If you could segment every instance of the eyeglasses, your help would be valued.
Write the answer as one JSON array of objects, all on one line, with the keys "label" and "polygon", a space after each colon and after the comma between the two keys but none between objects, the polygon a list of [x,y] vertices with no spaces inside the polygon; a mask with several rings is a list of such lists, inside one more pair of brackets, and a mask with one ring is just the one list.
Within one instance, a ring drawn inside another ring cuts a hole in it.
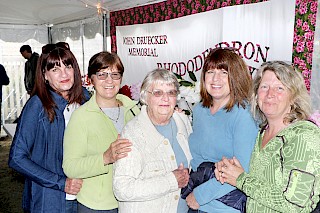
[{"label": "eyeglasses", "polygon": [[178,93],[178,91],[176,90],[171,90],[167,92],[165,92],[162,90],[152,90],[154,91],[149,92],[151,91],[146,91],[148,92],[155,96],[156,97],[164,97],[162,96],[166,93],[169,97],[177,97]]},{"label": "eyeglasses", "polygon": [[117,80],[121,79],[122,75],[121,73],[117,72],[96,72],[96,75],[99,80],[106,80],[108,76],[109,75],[113,80]]},{"label": "eyeglasses", "polygon": [[42,54],[48,54],[54,50],[54,49],[59,48],[67,49],[69,50],[70,48],[68,43],[64,42],[59,42],[55,44],[47,44],[42,47]]}]

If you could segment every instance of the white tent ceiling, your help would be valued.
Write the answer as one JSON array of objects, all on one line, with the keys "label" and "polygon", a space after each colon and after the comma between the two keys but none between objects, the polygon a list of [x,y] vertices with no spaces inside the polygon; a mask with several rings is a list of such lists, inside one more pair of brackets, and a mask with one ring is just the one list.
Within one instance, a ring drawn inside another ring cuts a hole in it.
[{"label": "white tent ceiling", "polygon": [[97,6],[99,2],[103,10],[108,11],[115,11],[129,8],[163,1],[164,0],[0,0],[0,24],[10,24],[22,25],[26,24],[31,25],[58,24],[91,17],[97,14]]}]

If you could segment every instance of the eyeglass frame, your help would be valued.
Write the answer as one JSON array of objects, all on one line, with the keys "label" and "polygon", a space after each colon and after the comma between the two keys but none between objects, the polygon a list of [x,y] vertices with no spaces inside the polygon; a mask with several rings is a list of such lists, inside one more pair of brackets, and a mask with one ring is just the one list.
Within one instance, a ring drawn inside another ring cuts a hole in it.
[{"label": "eyeglass frame", "polygon": [[[96,75],[98,80],[105,80],[109,77],[107,76],[110,76],[112,80],[120,80],[122,78],[122,74],[119,72],[108,72],[98,71],[94,74]],[[119,78],[115,78],[114,79],[115,75],[119,75]],[[101,76],[106,76],[103,78],[101,78]],[[104,74],[100,76],[98,74]]]},{"label": "eyeglass frame", "polygon": [[55,44],[47,44],[42,47],[42,54],[48,54],[52,52],[54,50],[58,48],[62,48],[65,49],[70,50],[70,47],[68,43],[66,42],[58,42]]},{"label": "eyeglass frame", "polygon": [[[179,92],[177,90],[171,90],[167,92],[166,92],[162,90],[157,89],[157,90],[150,91],[146,91],[151,94],[155,97],[160,98],[158,97],[163,97],[165,93],[166,93],[168,97],[175,97],[177,98],[179,94]],[[172,95],[168,94],[171,92],[172,92],[175,91],[176,94]],[[156,95],[155,92],[160,92],[163,94]]]}]

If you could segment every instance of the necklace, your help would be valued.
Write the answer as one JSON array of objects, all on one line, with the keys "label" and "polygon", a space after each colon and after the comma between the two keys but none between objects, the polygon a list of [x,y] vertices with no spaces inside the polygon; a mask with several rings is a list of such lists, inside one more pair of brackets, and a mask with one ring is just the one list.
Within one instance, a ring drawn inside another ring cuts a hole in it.
[{"label": "necklace", "polygon": [[102,111],[103,113],[104,111],[105,116],[106,114],[108,118],[114,122],[117,123],[119,119],[120,115],[120,105],[119,102],[117,106],[118,110],[117,117],[116,119],[111,118],[105,111],[100,108]]}]

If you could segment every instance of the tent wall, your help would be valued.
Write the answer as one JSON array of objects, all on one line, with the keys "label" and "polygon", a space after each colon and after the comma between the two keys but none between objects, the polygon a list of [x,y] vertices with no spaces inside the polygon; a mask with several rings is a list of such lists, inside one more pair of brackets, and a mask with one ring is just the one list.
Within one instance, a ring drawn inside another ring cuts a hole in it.
[{"label": "tent wall", "polygon": [[0,63],[5,67],[7,74],[10,79],[10,84],[7,86],[3,86],[2,108],[2,121],[15,120],[20,114],[25,103],[29,97],[25,89],[24,84],[24,69],[25,59],[21,56],[20,52],[20,48],[23,44],[27,44],[31,46],[32,50],[39,53],[43,44],[48,43],[48,31],[46,26],[20,25],[0,25]]},{"label": "tent wall", "polygon": [[[216,1],[195,1],[181,1],[178,3],[175,1],[167,1],[149,5],[122,10],[110,13],[110,30],[112,51],[117,52],[116,39],[116,26],[132,25],[164,21],[185,16],[208,11],[218,9],[224,7],[245,4],[263,2],[266,0],[246,1],[247,0],[231,1],[224,0]],[[292,62],[295,67],[299,69],[303,75],[305,80],[305,84],[308,90],[310,90],[312,71],[318,73],[319,61],[314,69],[312,69],[312,64],[313,58],[320,61],[318,52],[313,55],[314,45],[314,39],[315,27],[317,19],[318,4],[318,0],[310,0],[308,1],[296,1],[295,12],[295,17],[294,34],[292,54]],[[320,104],[320,96],[312,96],[312,102],[319,110]],[[319,35],[315,47],[319,49]],[[315,77],[314,82],[318,82],[319,78]],[[319,90],[318,88],[314,94],[319,94]],[[313,76],[319,76],[319,74],[317,73]]]},{"label": "tent wall", "polygon": [[41,49],[44,44],[51,43],[55,43],[59,41],[64,41],[69,43],[71,50],[77,59],[81,71],[84,79],[86,74],[89,59],[96,53],[103,50],[104,45],[103,42],[104,41],[103,30],[104,17],[98,16],[93,18],[56,25],[50,27],[44,26],[22,25],[0,25],[0,63],[3,64],[10,79],[10,84],[7,86],[3,86],[2,118],[3,122],[10,122],[14,120],[19,116],[24,105],[29,97],[26,92],[24,85],[24,65],[26,60],[22,57],[19,51],[21,46],[25,44],[31,45],[32,51],[41,54]]},{"label": "tent wall", "polygon": [[59,41],[64,41],[69,43],[72,51],[75,55],[78,61],[81,70],[83,75],[87,74],[87,70],[89,59],[96,53],[103,50],[104,44],[103,28],[104,20],[104,16],[100,17],[101,16],[97,17],[79,21],[67,23],[67,24],[56,25],[51,28],[52,42],[55,43]]}]

